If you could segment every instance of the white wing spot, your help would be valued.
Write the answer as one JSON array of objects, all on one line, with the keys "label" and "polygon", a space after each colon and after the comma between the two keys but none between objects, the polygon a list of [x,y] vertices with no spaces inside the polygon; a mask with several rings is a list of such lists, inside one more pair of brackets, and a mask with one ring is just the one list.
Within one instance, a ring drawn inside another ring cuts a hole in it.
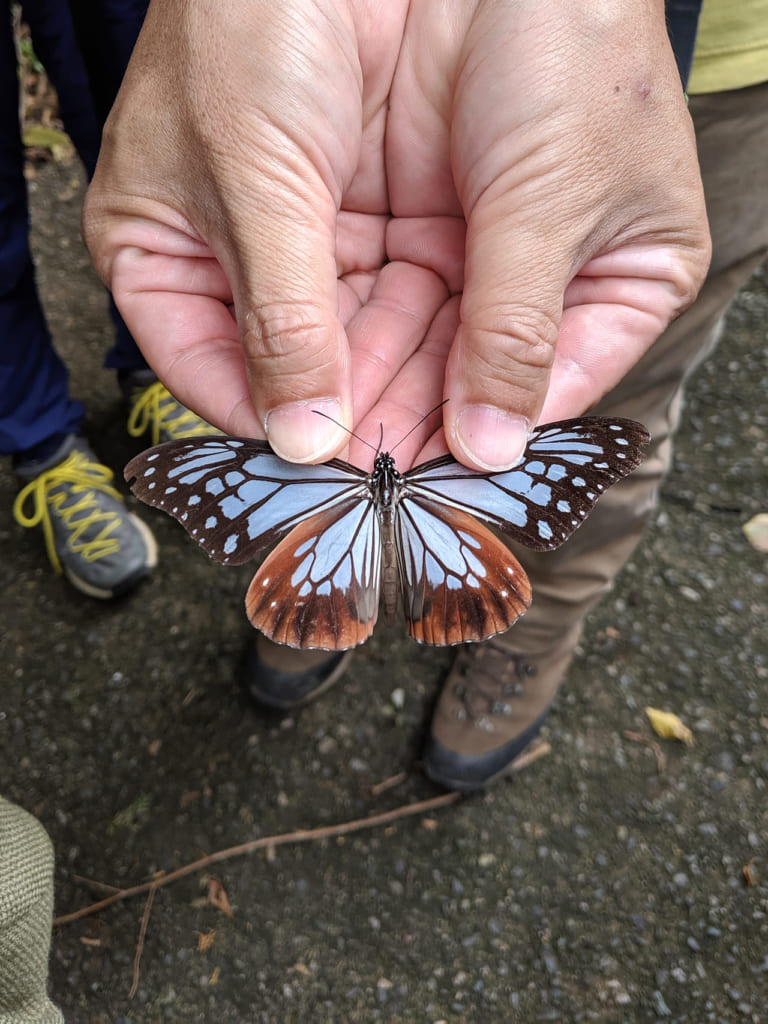
[{"label": "white wing spot", "polygon": [[207,518],[207,519],[204,525],[204,529],[210,529],[214,528],[217,524],[217,519],[214,515]]}]

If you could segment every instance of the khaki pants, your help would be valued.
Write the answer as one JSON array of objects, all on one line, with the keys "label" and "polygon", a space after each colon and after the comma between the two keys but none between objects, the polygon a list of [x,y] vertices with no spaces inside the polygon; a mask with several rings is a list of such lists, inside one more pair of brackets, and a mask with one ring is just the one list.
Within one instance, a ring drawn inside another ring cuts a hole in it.
[{"label": "khaki pants", "polygon": [[534,554],[524,549],[515,550],[531,579],[534,601],[528,613],[505,635],[504,642],[521,654],[539,656],[564,644],[575,645],[585,615],[610,586],[637,543],[656,504],[660,484],[671,463],[673,435],[680,421],[685,380],[716,345],[723,316],[733,297],[768,253],[768,83],[746,89],[691,98],[690,110],[695,125],[713,243],[713,259],[708,278],[695,304],[668,328],[643,359],[595,409],[594,413],[629,417],[643,422],[653,435],[649,456],[641,467],[602,496],[590,518],[563,547],[554,552]]}]

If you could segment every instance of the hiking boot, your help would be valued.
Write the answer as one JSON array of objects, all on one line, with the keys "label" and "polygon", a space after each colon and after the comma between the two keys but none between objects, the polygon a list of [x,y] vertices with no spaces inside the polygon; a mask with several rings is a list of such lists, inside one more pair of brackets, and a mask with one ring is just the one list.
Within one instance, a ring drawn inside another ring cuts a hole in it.
[{"label": "hiking boot", "polygon": [[[53,456],[39,462],[16,465],[17,474],[27,483],[16,497],[13,509],[15,520],[24,527],[42,526],[48,555],[54,570],[63,574],[81,592],[98,599],[108,599],[128,591],[149,573],[157,563],[157,547],[153,535],[144,523],[126,510],[122,497],[111,485],[114,473],[98,461],[85,439],[70,434]],[[32,501],[32,512],[26,512],[24,506]]]},{"label": "hiking boot", "polygon": [[534,658],[514,652],[497,638],[460,648],[438,701],[423,757],[425,770],[429,778],[448,789],[467,791],[479,789],[503,776],[511,764],[540,731],[575,650],[576,640],[570,635],[568,643],[559,645],[555,651]]},{"label": "hiking boot", "polygon": [[333,685],[345,672],[353,651],[332,652],[320,650],[301,650],[275,643],[257,631],[249,641],[244,660],[243,671],[243,684],[253,700],[274,710],[287,711],[309,702]]},{"label": "hiking boot", "polygon": [[178,401],[156,377],[150,369],[132,373],[121,379],[120,384],[130,408],[126,429],[131,437],[139,437],[150,431],[150,443],[154,445],[171,440],[222,433]]}]

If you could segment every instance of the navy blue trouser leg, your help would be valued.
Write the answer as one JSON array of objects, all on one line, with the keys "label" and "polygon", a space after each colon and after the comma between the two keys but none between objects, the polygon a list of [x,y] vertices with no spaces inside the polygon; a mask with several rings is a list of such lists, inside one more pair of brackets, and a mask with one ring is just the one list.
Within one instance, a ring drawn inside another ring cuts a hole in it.
[{"label": "navy blue trouser leg", "polygon": [[24,157],[18,118],[18,73],[8,9],[0,33],[0,454],[13,454],[36,449],[50,441],[51,452],[66,434],[78,430],[84,414],[83,406],[69,397],[66,369],[54,349],[37,292],[29,243],[27,192],[23,173]]},{"label": "navy blue trouser leg", "polygon": [[[18,76],[9,16],[0,29],[0,453],[38,459],[54,451],[64,436],[79,430],[85,413],[81,404],[69,397],[67,370],[54,349],[36,287],[29,241],[28,212],[23,150],[18,119]],[[89,87],[89,78],[78,48],[67,0],[27,0],[22,11],[31,29],[34,47],[58,92],[62,118],[90,176],[94,169],[100,141],[100,113],[110,105],[119,77],[109,84],[109,94],[97,113]],[[112,50],[121,72],[141,23],[133,0],[127,6],[135,15],[110,22],[111,40],[102,32],[101,60]],[[125,372],[146,367],[146,363],[113,303],[109,303],[116,330],[115,345],[107,356],[106,365]],[[101,0],[103,9],[114,5],[120,13],[128,0]]]}]

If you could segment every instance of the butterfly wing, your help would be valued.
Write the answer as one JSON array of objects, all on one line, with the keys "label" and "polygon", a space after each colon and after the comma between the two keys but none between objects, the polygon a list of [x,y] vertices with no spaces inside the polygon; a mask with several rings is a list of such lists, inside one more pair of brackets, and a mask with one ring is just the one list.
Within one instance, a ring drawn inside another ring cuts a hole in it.
[{"label": "butterfly wing", "polygon": [[334,505],[303,520],[269,554],[252,580],[246,598],[246,609],[251,623],[273,640],[293,647],[343,650],[360,644],[371,635],[378,614],[381,571],[381,548],[380,527],[370,492],[366,500],[355,498]]},{"label": "butterfly wing", "polygon": [[125,477],[135,495],[146,503],[159,508],[176,518],[211,557],[226,564],[241,564],[248,561],[307,517],[342,502],[370,495],[365,473],[338,460],[316,466],[297,465],[282,461],[264,441],[215,435],[168,442],[142,453],[131,460],[125,468]]},{"label": "butterfly wing", "polygon": [[563,543],[585,519],[599,497],[608,487],[631,472],[644,458],[643,449],[649,441],[649,434],[642,425],[631,420],[588,417],[548,424],[534,430],[520,463],[506,472],[486,474],[469,469],[446,456],[414,468],[404,475],[409,493],[460,509],[489,523],[514,540],[536,550],[551,550]]},{"label": "butterfly wing", "polygon": [[395,534],[404,610],[410,634],[416,641],[438,645],[449,645],[485,639],[507,629],[529,606],[531,598],[530,584],[522,567],[506,546],[475,518],[462,510],[405,493],[398,504],[395,520]]}]

